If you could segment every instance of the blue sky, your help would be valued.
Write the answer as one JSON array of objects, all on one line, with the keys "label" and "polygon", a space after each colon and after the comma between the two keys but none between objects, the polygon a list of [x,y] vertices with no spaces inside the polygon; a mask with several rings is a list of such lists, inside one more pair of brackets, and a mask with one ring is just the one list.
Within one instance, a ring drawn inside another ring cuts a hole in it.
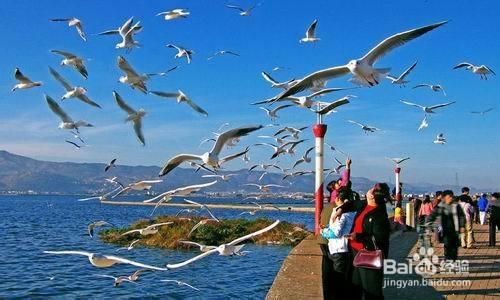
[{"label": "blue sky", "polygon": [[[385,82],[377,87],[348,91],[359,96],[325,121],[329,125],[327,140],[350,154],[354,160],[353,175],[386,181],[392,177],[393,166],[383,158],[389,156],[411,156],[404,167],[403,180],[409,182],[454,183],[455,173],[459,173],[460,183],[478,187],[499,188],[498,173],[500,165],[497,155],[500,144],[498,137],[499,91],[497,78],[493,75],[487,82],[464,70],[451,70],[455,64],[464,61],[487,65],[498,72],[500,40],[494,37],[500,22],[496,15],[500,7],[497,1],[313,1],[284,1],[266,0],[247,19],[225,7],[226,1],[4,1],[0,10],[2,45],[0,87],[0,149],[41,159],[61,161],[104,162],[116,156],[122,164],[160,165],[177,153],[203,153],[207,148],[198,148],[199,141],[207,137],[223,123],[228,122],[233,126],[270,123],[263,112],[249,103],[275,95],[278,91],[270,88],[260,75],[261,71],[283,66],[290,68],[273,74],[280,81],[301,77],[315,70],[341,64],[363,55],[377,43],[392,34],[443,20],[452,20],[448,24],[396,50],[379,61],[377,67],[392,67],[392,73],[397,75],[418,59],[419,63],[409,78],[410,87],[400,88]],[[86,119],[97,127],[81,130],[90,147],[77,151],[63,141],[71,136],[57,127],[59,120],[48,109],[42,95],[46,93],[58,100],[64,91],[48,74],[48,66],[54,67],[73,84],[87,86],[89,96],[104,107],[101,111],[72,99],[60,105],[75,119]],[[172,91],[181,89],[210,113],[208,117],[199,116],[184,105],[150,95],[146,96],[116,81],[122,72],[116,67],[116,55],[124,55],[139,72],[158,72],[179,64],[179,69],[165,77],[154,78],[148,84],[149,90]],[[117,27],[133,15],[145,28],[136,38],[144,45],[128,55],[114,49],[118,37],[91,36],[90,34]],[[124,124],[124,113],[118,109],[112,97],[112,90],[117,90],[132,107],[145,109],[150,114],[143,120],[147,147],[140,147],[129,124]],[[457,100],[457,103],[438,112],[430,121],[430,127],[419,133],[415,130],[423,117],[422,111],[399,103],[400,98],[427,105]],[[86,81],[72,69],[59,66],[60,57],[49,53],[51,49],[66,50],[86,58],[90,78]],[[313,113],[297,108],[280,111],[279,124],[298,126],[310,125],[314,120]],[[41,88],[11,92],[14,67],[19,67],[29,78],[45,82]],[[82,19],[89,41],[85,44],[72,29],[61,23],[51,23],[47,19],[73,16]],[[164,47],[169,43],[179,44],[195,51],[193,62],[188,66],[184,60],[174,60],[174,50]],[[298,43],[310,23],[318,18],[317,34],[322,40],[313,46]],[[155,14],[175,8],[187,8],[191,13],[190,18],[168,22]],[[411,85],[424,82],[444,85],[448,96],[425,89],[412,90]],[[366,135],[357,127],[347,122],[349,118],[381,128],[383,132]],[[254,162],[266,161],[271,154],[268,148],[255,148],[250,155]],[[241,57],[220,57],[207,62],[208,56],[222,48],[240,53]],[[449,142],[444,146],[433,145],[432,141],[439,132],[444,132]],[[346,77],[329,81],[329,87],[351,87]],[[468,111],[484,109],[498,107],[485,117],[471,115]],[[227,165],[228,170],[244,167],[239,159]],[[259,141],[254,135],[243,140],[239,147]],[[306,131],[309,143],[300,147],[300,152],[313,144],[312,135]],[[229,3],[248,7],[254,3],[246,0]],[[334,100],[346,94],[336,93],[323,99]],[[283,158],[279,163],[286,167],[292,164],[292,160]],[[274,133],[264,129],[260,134]]]}]

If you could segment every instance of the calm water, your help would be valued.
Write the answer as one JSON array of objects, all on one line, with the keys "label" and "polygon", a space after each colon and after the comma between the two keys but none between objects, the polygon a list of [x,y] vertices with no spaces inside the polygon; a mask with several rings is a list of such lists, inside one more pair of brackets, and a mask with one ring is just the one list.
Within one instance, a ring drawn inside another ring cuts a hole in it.
[{"label": "calm water", "polygon": [[[196,255],[196,252],[148,249],[139,247],[129,251],[117,251],[115,246],[102,243],[96,236],[93,240],[85,233],[88,223],[99,220],[105,220],[118,226],[123,226],[150,214],[151,207],[139,207],[102,205],[95,201],[77,202],[75,196],[0,196],[0,228],[2,240],[0,251],[0,297],[107,298],[129,298],[146,297],[212,299],[243,298],[259,299],[264,298],[291,247],[246,245],[244,250],[252,251],[245,256],[237,257],[220,257],[215,254],[181,269],[163,272],[151,272],[144,274],[137,284],[124,282],[120,287],[113,287],[112,279],[96,277],[96,273],[116,276],[130,274],[137,269],[131,266],[119,265],[104,269],[94,268],[84,256],[43,254],[43,250],[83,250],[123,256],[127,258],[158,266],[168,263],[179,262]],[[310,230],[313,225],[313,215],[281,212],[262,212],[260,216],[306,224]],[[200,289],[199,292],[170,283],[159,282],[163,279],[175,279],[184,281]],[[222,218],[238,218],[239,211],[225,210],[214,210],[215,214]],[[245,203],[247,200],[235,199],[193,199],[213,203]],[[270,200],[264,202],[299,204],[307,205],[305,201],[289,200]],[[161,208],[159,214],[175,214],[179,208]],[[135,198],[121,198],[126,201]]]}]

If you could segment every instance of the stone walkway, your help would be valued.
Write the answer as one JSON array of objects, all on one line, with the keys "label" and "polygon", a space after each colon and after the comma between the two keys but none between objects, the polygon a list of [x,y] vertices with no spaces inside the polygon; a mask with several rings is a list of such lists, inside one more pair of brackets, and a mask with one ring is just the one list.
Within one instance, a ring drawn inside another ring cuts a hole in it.
[{"label": "stone walkway", "polygon": [[[448,274],[438,273],[434,275],[423,276],[416,274],[400,275],[386,275],[386,284],[390,285],[383,290],[387,299],[423,299],[427,300],[436,299],[500,299],[500,233],[497,232],[497,248],[488,247],[488,226],[474,225],[475,242],[476,249],[459,249],[459,260],[463,260],[468,262],[468,271],[457,272],[453,270]],[[405,232],[391,240],[390,252],[389,257],[401,263],[413,260],[416,264],[422,260],[414,261],[413,254],[419,251],[417,243],[418,235],[414,232]],[[439,256],[439,262],[435,261],[438,267],[443,259],[443,244],[433,245],[434,255]],[[434,282],[434,286],[422,286],[423,280]],[[407,287],[401,286],[406,282]],[[462,264],[463,268],[467,264]]]}]

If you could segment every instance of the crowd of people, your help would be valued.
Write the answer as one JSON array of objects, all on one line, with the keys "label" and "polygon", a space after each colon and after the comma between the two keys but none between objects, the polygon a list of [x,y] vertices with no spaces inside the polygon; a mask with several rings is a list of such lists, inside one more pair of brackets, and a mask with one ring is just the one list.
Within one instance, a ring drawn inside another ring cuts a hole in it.
[{"label": "crowd of people", "polygon": [[[383,267],[376,261],[389,257],[389,239],[392,230],[413,230],[406,224],[401,198],[391,193],[387,183],[378,183],[367,191],[364,197],[353,191],[350,178],[352,162],[349,158],[346,162],[346,168],[339,179],[329,183],[326,188],[330,193],[329,203],[322,210],[320,223],[321,231],[318,240],[323,256],[323,275],[323,285],[325,295],[330,299],[383,299]],[[489,245],[495,247],[495,238],[496,230],[500,230],[500,206],[499,193],[470,196],[470,188],[464,187],[461,195],[457,196],[450,190],[436,192],[433,200],[429,194],[420,199],[412,196],[408,199],[413,205],[416,229],[419,233],[419,241],[429,247],[431,243],[444,243],[444,259],[457,260],[459,246],[466,248],[474,248],[474,224],[489,224]],[[394,216],[392,228],[387,210],[387,202],[394,206]]]}]

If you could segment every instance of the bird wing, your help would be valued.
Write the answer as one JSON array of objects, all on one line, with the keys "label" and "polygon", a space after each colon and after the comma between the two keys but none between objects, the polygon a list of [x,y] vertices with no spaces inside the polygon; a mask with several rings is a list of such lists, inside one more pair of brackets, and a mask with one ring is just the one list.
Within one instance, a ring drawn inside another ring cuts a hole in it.
[{"label": "bird wing", "polygon": [[180,154],[176,156],[175,156],[168,161],[167,162],[160,171],[159,176],[163,176],[167,174],[183,162],[185,161],[196,160],[201,160],[201,157],[197,155],[187,154]]},{"label": "bird wing", "polygon": [[180,263],[174,264],[168,264],[166,265],[168,269],[176,269],[187,265],[193,262],[201,259],[205,257],[215,253],[218,252],[218,249],[213,249],[208,251],[194,257],[190,259]]},{"label": "bird wing", "polygon": [[441,22],[406,31],[404,32],[398,33],[385,39],[372,49],[363,57],[360,59],[367,62],[368,64],[373,65],[375,62],[386,54],[398,47],[403,45],[408,42],[438,27],[443,25],[449,21]]},{"label": "bird wing", "polygon": [[177,98],[179,95],[179,93],[162,92],[158,91],[150,91],[150,93],[161,97],[172,98]]},{"label": "bird wing", "polygon": [[317,19],[315,19],[309,27],[306,32],[306,37],[309,38],[314,38],[315,36],[315,32],[317,24]]},{"label": "bird wing", "polygon": [[101,197],[97,196],[94,196],[96,197],[92,197],[79,199],[76,201],[87,201],[95,199],[99,199]]},{"label": "bird wing", "polygon": [[77,56],[69,52],[57,50],[51,50],[50,52],[61,55],[68,59],[78,58],[77,57]]},{"label": "bird wing", "polygon": [[266,227],[253,233],[247,235],[234,240],[227,244],[230,245],[235,245],[248,239],[252,238],[256,236],[264,233],[272,229],[278,225],[280,221],[278,220]]},{"label": "bird wing", "polygon": [[160,226],[170,225],[174,223],[175,222],[163,222],[165,223],[161,223],[153,224],[146,227],[149,229],[153,229]]},{"label": "bird wing", "polygon": [[27,77],[23,75],[19,68],[17,68],[15,69],[15,73],[14,75],[16,80],[20,81],[22,83],[32,83],[32,81]]},{"label": "bird wing", "polygon": [[88,78],[88,73],[85,66],[83,64],[82,62],[82,64],[78,64],[75,66],[80,74],[86,79]]},{"label": "bird wing", "polygon": [[306,149],[305,156],[308,156],[311,151],[315,149],[315,147],[310,147],[307,151]]},{"label": "bird wing", "polygon": [[71,18],[55,18],[53,19],[49,19],[49,21],[56,22],[67,22],[73,19]]},{"label": "bird wing", "polygon": [[496,75],[496,73],[490,68],[486,66],[485,67],[486,69],[493,74]]},{"label": "bird wing", "polygon": [[224,132],[217,137],[217,139],[210,152],[214,154],[218,155],[221,151],[226,142],[234,138],[235,138],[247,135],[252,132],[260,129],[264,127],[260,124],[259,126],[255,126],[241,127],[229,130]]},{"label": "bird wing", "polygon": [[276,80],[271,77],[267,72],[263,71],[262,70],[261,75],[262,75],[264,79],[272,84],[279,84]]},{"label": "bird wing", "polygon": [[81,255],[89,257],[92,253],[84,251],[78,251],[68,250],[64,250],[62,251],[43,251],[44,253],[51,254],[66,254]]},{"label": "bird wing", "polygon": [[232,160],[245,154],[248,153],[249,149],[247,148],[243,151],[239,152],[235,154],[229,155],[221,158],[220,160],[220,164],[222,164],[228,161]]},{"label": "bird wing", "polygon": [[273,184],[268,184],[264,186],[267,187],[279,187],[283,188],[284,186]]},{"label": "bird wing", "polygon": [[413,89],[423,87],[429,87],[432,85],[428,84],[417,84],[417,85],[413,87]]},{"label": "bird wing", "polygon": [[327,88],[316,92],[308,96],[310,98],[314,98],[318,96],[333,92],[350,89],[354,89],[352,88]]},{"label": "bird wing", "polygon": [[117,61],[118,67],[129,76],[136,77],[140,77],[138,74],[132,67],[128,62],[123,56],[118,56]]},{"label": "bird wing", "polygon": [[431,108],[431,110],[439,108],[448,106],[452,104],[456,103],[456,101],[452,101],[454,102],[450,102],[441,104],[434,105],[429,107],[430,110]]},{"label": "bird wing", "polygon": [[347,96],[338,100],[328,104],[328,105],[322,108],[321,110],[317,111],[317,113],[322,114],[326,114],[333,110],[334,109],[340,106],[350,103],[350,102]]},{"label": "bird wing", "polygon": [[417,60],[414,64],[407,69],[400,75],[398,79],[401,80],[403,80],[416,66],[418,62]]},{"label": "bird wing", "polygon": [[134,130],[139,140],[144,147],[145,144],[145,140],[144,135],[142,129],[142,123],[141,119],[134,119],[133,124]]},{"label": "bird wing", "polygon": [[50,96],[46,95],[45,94],[45,98],[49,107],[63,122],[68,123],[72,123],[73,121],[62,109],[56,102],[56,101],[51,98]]},{"label": "bird wing", "polygon": [[[204,205],[200,203],[190,200],[186,199],[184,199],[184,201],[191,204],[201,206],[199,207],[203,207]],[[201,176],[204,177],[213,176],[211,175],[203,175],[205,176]]]},{"label": "bird wing", "polygon": [[129,114],[129,115],[137,113],[136,111],[129,106],[128,105],[116,91],[113,91],[113,97],[114,97],[116,102],[120,108]]},{"label": "bird wing", "polygon": [[285,104],[287,105],[282,105],[277,107],[272,110],[272,111],[276,113],[278,111],[288,107],[295,106],[291,104]]},{"label": "bird wing", "polygon": [[355,124],[361,127],[365,127],[366,126],[362,124],[352,120],[348,120],[349,123]]},{"label": "bird wing", "polygon": [[87,95],[83,94],[76,97],[78,98],[78,99],[92,106],[99,108],[101,108],[101,106],[95,102],[90,99]]},{"label": "bird wing", "polygon": [[169,269],[165,268],[162,268],[149,265],[137,262],[123,258],[116,256],[110,255],[106,255],[104,256],[108,259],[114,260],[120,263],[128,264],[143,268],[156,270],[161,271],[166,271]]},{"label": "bird wing", "polygon": [[338,66],[322,70],[317,71],[308,75],[302,79],[285,91],[276,97],[279,100],[298,93],[314,86],[314,84],[319,82],[323,82],[332,78],[336,78],[350,73],[348,67],[344,65],[345,66]]},{"label": "bird wing", "polygon": [[175,48],[178,52],[179,50],[179,52],[183,50],[182,48],[177,46],[173,44],[167,44],[166,47],[171,48]]},{"label": "bird wing", "polygon": [[108,30],[95,34],[96,35],[114,35],[119,34],[119,30],[113,29],[115,30]]},{"label": "bird wing", "polygon": [[293,170],[297,165],[298,165],[304,162],[305,161],[302,157],[301,159],[297,160],[292,167]]},{"label": "bird wing", "polygon": [[208,116],[208,113],[203,109],[193,102],[191,99],[187,98],[185,102],[192,108],[197,112],[203,115]]},{"label": "bird wing", "polygon": [[65,91],[70,91],[74,89],[74,87],[69,84],[58,72],[53,69],[54,68],[49,67],[49,71],[54,78],[63,85],[63,87],[67,90]]},{"label": "bird wing", "polygon": [[240,11],[240,12],[244,12],[246,11],[242,8],[234,5],[226,5],[227,8],[236,9]]},{"label": "bird wing", "polygon": [[81,22],[78,22],[75,26],[78,33],[81,38],[85,41],[87,41],[86,38]]},{"label": "bird wing", "polygon": [[202,245],[198,243],[190,241],[180,241],[178,242],[184,244],[189,245],[193,245],[198,247],[202,247]]},{"label": "bird wing", "polygon": [[405,104],[408,105],[424,109],[425,107],[421,105],[409,102],[404,100],[400,100],[400,102]]},{"label": "bird wing", "polygon": [[466,62],[461,62],[463,63],[460,63],[453,67],[453,69],[456,69],[466,67],[472,67],[474,66],[470,63]]}]

